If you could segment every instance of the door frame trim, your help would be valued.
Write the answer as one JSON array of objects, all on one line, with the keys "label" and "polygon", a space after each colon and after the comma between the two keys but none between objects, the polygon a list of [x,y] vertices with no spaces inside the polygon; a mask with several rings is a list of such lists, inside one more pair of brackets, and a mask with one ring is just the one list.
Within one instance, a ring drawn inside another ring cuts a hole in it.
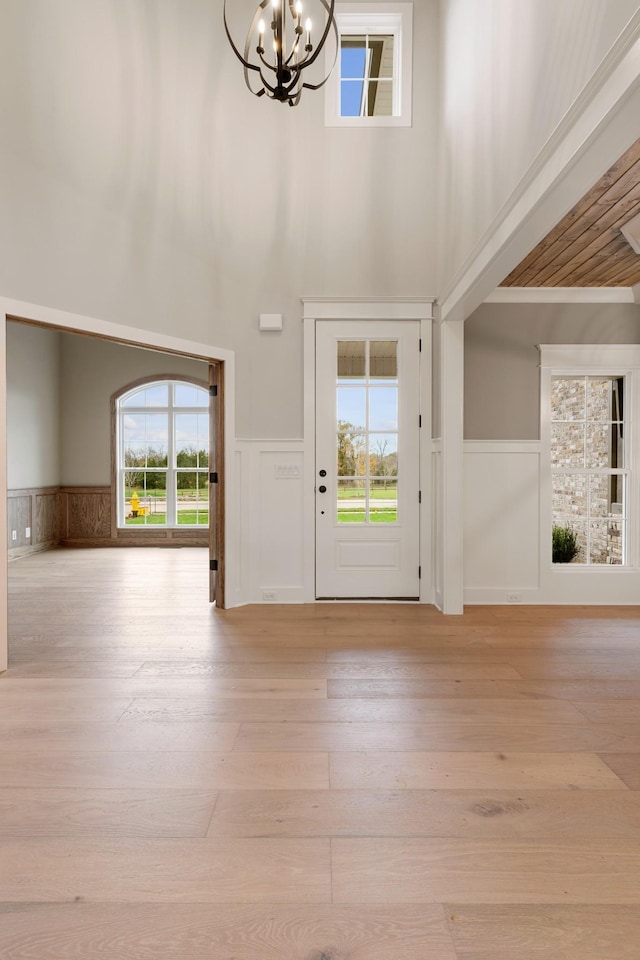
[{"label": "door frame trim", "polygon": [[316,554],[315,531],[316,361],[315,339],[316,324],[325,320],[392,320],[419,320],[422,349],[420,357],[420,395],[422,422],[420,450],[420,481],[422,496],[420,515],[420,561],[421,573],[419,603],[432,604],[434,599],[432,533],[432,469],[431,465],[432,445],[432,331],[435,298],[302,298],[303,312],[304,377],[304,429],[303,456],[305,484],[304,495],[304,602],[315,603],[315,558]]}]

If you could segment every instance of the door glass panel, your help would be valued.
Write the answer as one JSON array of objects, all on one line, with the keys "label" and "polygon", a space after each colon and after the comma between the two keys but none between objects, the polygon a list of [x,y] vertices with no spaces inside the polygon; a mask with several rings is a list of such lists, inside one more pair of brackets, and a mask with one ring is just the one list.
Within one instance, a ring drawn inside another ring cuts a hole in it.
[{"label": "door glass panel", "polygon": [[398,341],[337,341],[336,420],[336,517],[338,523],[397,523],[398,515],[397,485],[398,467]]},{"label": "door glass panel", "polygon": [[339,430],[337,437],[337,472],[339,477],[360,476],[366,476],[366,434],[362,431],[358,431],[352,428],[345,430]]},{"label": "door glass panel", "polygon": [[357,380],[363,380],[366,372],[366,341],[362,340],[356,341],[338,341],[337,366],[337,373],[338,381],[342,383]]},{"label": "door glass panel", "polygon": [[337,484],[337,522],[342,523],[359,523],[364,524],[366,520],[366,481],[362,479],[338,479]]},{"label": "door glass panel", "polygon": [[397,476],[380,479],[370,479],[369,498],[369,504],[370,522],[375,523],[396,523],[398,507],[397,490]]},{"label": "door glass panel", "polygon": [[397,379],[398,374],[397,359],[397,341],[371,341],[369,345],[370,349],[370,369],[369,374],[371,380],[390,380]]},{"label": "door glass panel", "polygon": [[366,387],[354,386],[338,386],[337,391],[337,410],[338,430],[342,432],[350,432],[354,430],[364,431],[366,423]]},{"label": "door glass panel", "polygon": [[378,387],[369,387],[369,430],[374,431],[396,431],[398,427],[398,386]]},{"label": "door glass panel", "polygon": [[398,433],[378,434],[371,433],[369,437],[369,472],[372,477],[388,477],[397,476],[398,470]]}]

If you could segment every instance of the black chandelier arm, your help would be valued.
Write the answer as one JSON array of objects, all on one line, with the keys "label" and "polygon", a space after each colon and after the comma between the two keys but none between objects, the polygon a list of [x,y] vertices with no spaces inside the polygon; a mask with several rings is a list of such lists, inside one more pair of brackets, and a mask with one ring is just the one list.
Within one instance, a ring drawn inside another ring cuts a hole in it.
[{"label": "black chandelier arm", "polygon": [[269,91],[273,96],[277,87],[277,85],[272,86],[264,77],[260,70],[260,78],[263,84],[264,92]]},{"label": "black chandelier arm", "polygon": [[[258,52],[258,55],[263,65],[272,72],[277,73],[277,67],[267,61],[262,53]],[[256,70],[261,68],[255,67]]]}]

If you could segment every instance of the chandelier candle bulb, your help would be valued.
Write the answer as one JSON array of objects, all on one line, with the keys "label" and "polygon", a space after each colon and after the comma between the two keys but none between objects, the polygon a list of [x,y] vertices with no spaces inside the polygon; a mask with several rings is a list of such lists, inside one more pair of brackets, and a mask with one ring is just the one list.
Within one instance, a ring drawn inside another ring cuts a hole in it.
[{"label": "chandelier candle bulb", "polygon": [[[339,40],[334,14],[335,0],[310,0],[308,5],[320,7],[324,18],[319,25],[315,46],[311,43],[312,18],[302,21],[304,9],[302,0],[261,0],[250,24],[243,53],[237,47],[231,35],[227,18],[227,2],[224,0],[223,9],[224,26],[228,40],[235,54],[243,65],[246,85],[254,95],[267,97],[293,106],[298,105],[303,89],[318,90],[326,83],[328,76],[319,71],[319,80],[308,79],[304,71],[318,61],[330,33],[333,56],[330,73],[337,59]],[[270,26],[274,56],[272,63],[265,59],[266,19],[259,16],[268,9],[271,15]],[[253,85],[251,79],[257,72],[261,86]],[[302,43],[306,30],[306,44],[302,52]],[[257,54],[257,59],[249,60],[254,50]],[[254,47],[257,32],[258,46]]]}]

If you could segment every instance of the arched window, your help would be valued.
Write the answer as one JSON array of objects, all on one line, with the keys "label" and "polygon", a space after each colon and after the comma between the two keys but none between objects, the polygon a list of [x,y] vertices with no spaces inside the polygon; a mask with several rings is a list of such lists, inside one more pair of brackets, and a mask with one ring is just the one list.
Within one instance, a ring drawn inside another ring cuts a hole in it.
[{"label": "arched window", "polygon": [[179,528],[209,526],[208,482],[209,462],[209,395],[207,389],[192,382],[170,379],[163,379],[138,385],[116,399],[116,431],[118,526],[122,528]]}]

